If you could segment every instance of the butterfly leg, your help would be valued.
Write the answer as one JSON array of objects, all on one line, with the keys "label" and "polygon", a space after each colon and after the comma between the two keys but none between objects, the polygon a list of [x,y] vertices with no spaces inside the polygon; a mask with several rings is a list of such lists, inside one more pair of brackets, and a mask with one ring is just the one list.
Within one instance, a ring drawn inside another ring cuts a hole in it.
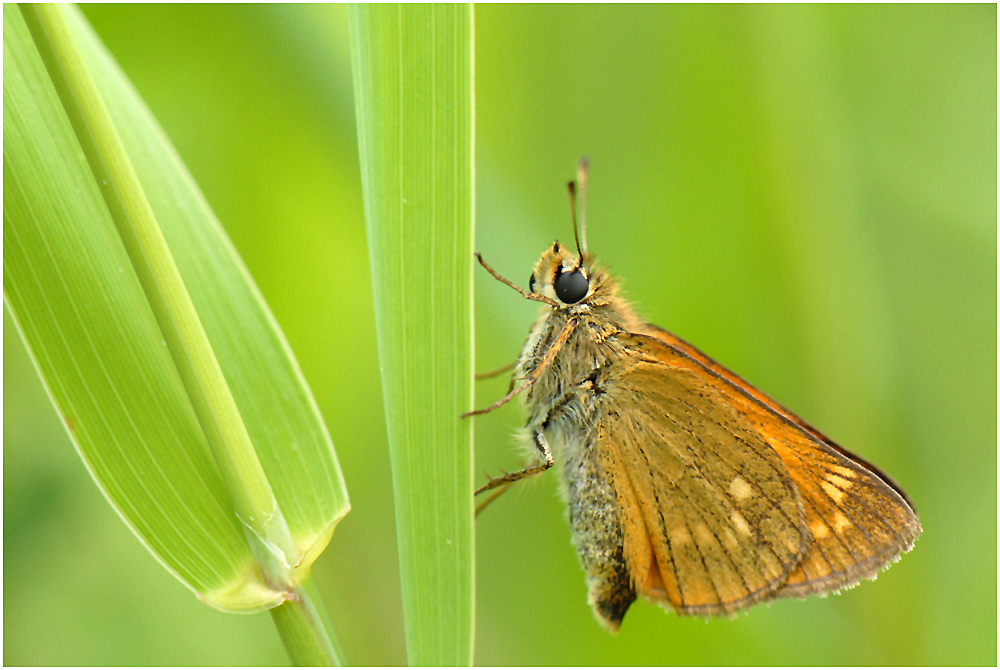
[{"label": "butterfly leg", "polygon": [[569,320],[556,339],[548,349],[543,359],[536,368],[521,385],[511,390],[502,398],[487,408],[472,411],[462,414],[460,418],[484,414],[499,408],[536,381],[555,357],[558,352],[566,343],[577,325],[576,320]]},{"label": "butterfly leg", "polygon": [[481,512],[497,498],[512,486],[511,482],[501,486],[494,491],[475,507],[474,516],[478,517]]},{"label": "butterfly leg", "polygon": [[534,442],[542,457],[542,462],[537,465],[525,468],[521,470],[503,475],[502,477],[492,478],[488,483],[476,490],[475,495],[491,490],[496,488],[545,471],[553,465],[553,459],[551,451],[547,442],[541,430],[536,430],[533,434]]},{"label": "butterfly leg", "polygon": [[517,364],[517,360],[512,362],[494,370],[487,372],[475,374],[475,379],[478,381],[492,378],[497,376],[514,368]]},{"label": "butterfly leg", "polygon": [[461,415],[462,419],[472,416],[484,414],[492,411],[500,407],[505,404],[522,391],[535,381],[534,379],[528,379],[515,389],[514,389],[509,392],[502,398],[489,407],[482,409],[468,412]]}]

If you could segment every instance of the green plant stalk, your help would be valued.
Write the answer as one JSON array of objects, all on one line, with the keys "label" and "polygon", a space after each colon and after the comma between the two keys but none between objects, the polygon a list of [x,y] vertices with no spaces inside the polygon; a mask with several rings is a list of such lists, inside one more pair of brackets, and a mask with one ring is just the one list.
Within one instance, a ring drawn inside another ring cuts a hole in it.
[{"label": "green plant stalk", "polygon": [[469,665],[473,657],[474,605],[474,567],[472,425],[459,416],[472,408],[473,372],[472,286],[474,198],[473,14],[471,4],[457,5],[351,5],[349,15],[364,201],[394,491],[408,660],[411,665]]},{"label": "green plant stalk", "polygon": [[323,601],[318,592],[310,572],[298,582],[295,591],[295,597],[270,610],[274,622],[280,633],[286,649],[294,665],[299,666],[313,666],[342,665],[343,653]]},{"label": "green plant stalk", "polygon": [[[21,5],[22,14],[63,104],[155,316],[231,496],[237,514],[266,581],[274,588],[285,591],[291,601],[307,601],[310,597],[302,587],[289,579],[298,552],[248,435],[238,409],[137,176],[90,73],[72,37],[59,5]],[[322,617],[312,617],[314,638],[304,657],[311,658],[322,652],[332,664],[339,662]],[[305,637],[295,634],[293,647],[301,647]],[[280,623],[291,618],[276,615],[280,633],[284,634]]]}]

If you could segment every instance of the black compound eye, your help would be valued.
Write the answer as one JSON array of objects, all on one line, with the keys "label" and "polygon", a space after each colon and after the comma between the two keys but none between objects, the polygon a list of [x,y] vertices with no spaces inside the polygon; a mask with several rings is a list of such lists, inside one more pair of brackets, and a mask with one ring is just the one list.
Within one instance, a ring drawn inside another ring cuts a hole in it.
[{"label": "black compound eye", "polygon": [[586,296],[589,289],[589,282],[580,270],[575,270],[571,272],[561,274],[555,279],[554,288],[557,296],[563,303],[570,304],[575,304],[581,300]]},{"label": "black compound eye", "polygon": [[532,274],[529,280],[528,286],[529,290],[529,292],[534,293],[535,289],[535,278],[534,274]]}]

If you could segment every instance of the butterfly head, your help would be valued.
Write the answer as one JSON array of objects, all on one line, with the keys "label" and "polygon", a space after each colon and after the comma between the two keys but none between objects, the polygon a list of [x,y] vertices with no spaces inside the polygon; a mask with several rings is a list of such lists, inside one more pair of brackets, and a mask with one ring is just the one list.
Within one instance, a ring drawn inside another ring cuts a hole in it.
[{"label": "butterfly head", "polygon": [[528,286],[529,292],[545,297],[540,301],[548,303],[557,311],[565,310],[574,313],[588,312],[610,304],[615,304],[616,282],[609,277],[603,269],[595,265],[593,257],[587,250],[586,231],[586,191],[588,160],[584,157],[579,160],[577,180],[567,183],[574,234],[575,248],[560,244],[558,240],[542,254],[531,275]]},{"label": "butterfly head", "polygon": [[528,291],[548,297],[558,303],[557,309],[567,309],[586,302],[599,291],[603,283],[603,272],[595,269],[592,257],[587,253],[580,253],[555,241],[552,246],[543,253],[529,279]]}]

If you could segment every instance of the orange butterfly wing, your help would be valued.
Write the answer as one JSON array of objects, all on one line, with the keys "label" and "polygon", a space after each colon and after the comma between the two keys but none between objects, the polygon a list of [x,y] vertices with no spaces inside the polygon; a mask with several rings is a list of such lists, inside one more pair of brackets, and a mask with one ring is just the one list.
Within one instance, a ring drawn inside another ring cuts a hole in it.
[{"label": "orange butterfly wing", "polygon": [[895,490],[911,509],[915,511],[915,507],[903,490],[895,481],[872,464],[860,457],[841,447],[814,428],[805,421],[758,389],[684,340],[653,324],[645,323],[641,333],[655,338],[701,363],[717,375],[726,379],[742,389],[766,406],[796,423],[826,445],[855,462],[861,465]]},{"label": "orange butterfly wing", "polygon": [[628,355],[620,375],[608,383],[609,413],[601,418],[597,438],[606,467],[617,483],[624,528],[624,548],[638,593],[684,614],[730,614],[762,600],[784,596],[802,596],[848,587],[875,573],[911,547],[921,528],[905,497],[865,462],[848,454],[778,404],[682,340],[650,325],[645,333],[618,337]]}]

